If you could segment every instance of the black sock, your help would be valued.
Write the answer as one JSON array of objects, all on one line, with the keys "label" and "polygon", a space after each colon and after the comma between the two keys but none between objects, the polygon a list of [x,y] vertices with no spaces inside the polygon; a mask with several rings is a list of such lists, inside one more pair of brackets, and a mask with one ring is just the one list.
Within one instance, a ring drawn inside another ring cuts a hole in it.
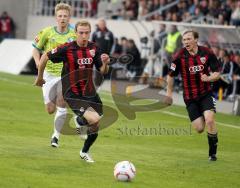
[{"label": "black sock", "polygon": [[94,134],[89,134],[87,139],[84,143],[84,145],[82,151],[83,152],[85,153],[89,151],[89,149],[91,146],[95,141],[98,136],[98,133],[92,133]]},{"label": "black sock", "polygon": [[83,117],[81,117],[77,116],[77,121],[80,126],[84,126],[88,125],[88,124],[87,120]]},{"label": "black sock", "polygon": [[208,137],[209,151],[209,156],[216,155],[217,149],[218,137],[216,132],[216,134],[212,134],[208,133]]}]

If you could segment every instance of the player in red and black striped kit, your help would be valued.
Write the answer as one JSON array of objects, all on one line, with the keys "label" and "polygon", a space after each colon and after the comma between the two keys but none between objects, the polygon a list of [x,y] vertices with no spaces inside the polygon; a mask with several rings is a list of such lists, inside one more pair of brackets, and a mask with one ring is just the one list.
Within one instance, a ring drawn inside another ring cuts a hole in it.
[{"label": "player in red and black striped kit", "polygon": [[[38,71],[38,76],[34,84],[41,87],[45,82],[43,79],[43,73],[46,63],[49,59],[54,63],[63,62],[63,66],[61,79],[62,83],[62,90],[64,99],[76,115],[75,122],[78,129],[88,131],[84,133],[81,131],[81,135],[85,140],[84,146],[80,152],[80,157],[87,162],[94,162],[89,153],[89,149],[96,139],[98,135],[97,131],[100,119],[103,114],[101,99],[96,92],[93,81],[93,65],[101,74],[105,74],[108,72],[110,59],[107,54],[102,54],[95,44],[89,41],[91,29],[90,23],[84,20],[76,23],[75,28],[77,40],[59,47],[45,54],[41,57],[40,64]],[[84,127],[88,129],[80,129]]]},{"label": "player in red and black striped kit", "polygon": [[182,41],[184,46],[173,58],[172,63],[171,63],[167,80],[168,84],[167,89],[167,96],[172,97],[173,83],[174,82],[173,77],[181,74],[182,78],[184,93],[183,92],[184,99],[189,116],[193,126],[197,131],[199,133],[203,133],[206,124],[208,131],[209,155],[209,161],[216,161],[217,159],[216,155],[217,149],[217,145],[218,141],[217,132],[214,116],[216,111],[215,106],[216,102],[212,95],[211,83],[219,79],[221,66],[213,52],[209,49],[202,46],[198,46],[198,33],[192,30],[188,30],[182,34]]}]

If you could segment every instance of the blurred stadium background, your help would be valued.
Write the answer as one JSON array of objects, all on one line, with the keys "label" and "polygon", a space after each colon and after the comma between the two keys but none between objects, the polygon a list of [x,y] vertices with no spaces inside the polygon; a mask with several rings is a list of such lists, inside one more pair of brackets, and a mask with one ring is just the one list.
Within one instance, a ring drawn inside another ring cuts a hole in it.
[{"label": "blurred stadium background", "polygon": [[[221,139],[220,148],[220,161],[215,164],[208,164],[204,156],[206,148],[205,140],[200,136],[194,133],[188,136],[165,135],[159,136],[130,135],[119,131],[122,125],[137,128],[141,125],[151,126],[156,125],[160,122],[166,127],[185,129],[190,124],[183,106],[182,93],[180,82],[181,78],[176,78],[175,82],[174,105],[158,113],[140,113],[135,121],[131,121],[120,115],[119,120],[111,127],[102,132],[102,136],[97,144],[95,153],[99,158],[99,166],[89,167],[83,163],[77,164],[78,147],[79,141],[74,137],[67,137],[62,139],[63,145],[60,151],[52,152],[51,148],[47,147],[51,125],[52,117],[46,114],[41,100],[41,91],[31,86],[37,71],[32,58],[32,42],[37,34],[42,28],[55,24],[54,7],[60,0],[9,0],[0,2],[1,23],[0,38],[0,157],[2,168],[0,172],[0,187],[41,187],[45,185],[49,187],[74,187],[79,185],[93,187],[240,187],[238,176],[240,172],[239,164],[240,98],[240,28],[240,1],[236,0],[139,0],[71,0],[61,1],[71,4],[73,8],[71,23],[72,27],[80,18],[88,19],[91,23],[93,33],[97,28],[98,19],[106,19],[107,28],[114,33],[114,41],[110,53],[118,58],[124,54],[132,54],[135,60],[128,66],[116,65],[112,67],[116,72],[114,79],[119,83],[126,82],[148,86],[150,90],[163,90],[162,82],[165,78],[171,57],[181,46],[181,33],[188,28],[196,30],[200,33],[199,44],[211,47],[223,66],[221,80],[214,85],[214,95],[218,99],[217,108],[220,113],[217,116]],[[123,159],[132,160],[137,168],[137,180],[131,184],[117,184],[112,178],[112,169],[115,162]],[[102,87],[101,94],[104,102],[114,107],[108,92],[110,83],[108,75]],[[6,13],[11,21],[7,29],[3,26],[6,20]],[[41,181],[42,177],[46,179],[46,185]],[[153,123],[152,120],[160,120]],[[56,182],[62,182],[61,186]]]}]

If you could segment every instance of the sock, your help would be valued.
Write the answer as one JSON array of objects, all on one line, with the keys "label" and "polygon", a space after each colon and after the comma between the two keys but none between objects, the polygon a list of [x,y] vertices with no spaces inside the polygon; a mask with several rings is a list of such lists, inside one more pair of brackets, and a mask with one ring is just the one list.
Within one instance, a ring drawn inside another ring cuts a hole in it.
[{"label": "sock", "polygon": [[87,120],[83,117],[81,117],[77,116],[77,123],[81,126],[87,126],[88,124]]},{"label": "sock", "polygon": [[83,117],[77,116],[76,119],[77,123],[75,123],[76,129],[77,134],[87,134],[88,129],[87,125],[88,127],[88,123],[87,120]]},{"label": "sock", "polygon": [[98,133],[94,133],[89,135],[88,136],[88,137],[86,141],[85,140],[84,145],[82,151],[82,152],[86,153],[90,150],[89,149],[91,146],[95,141],[98,136]]},{"label": "sock", "polygon": [[214,134],[208,133],[208,137],[209,151],[209,156],[216,155],[217,149],[218,138],[217,133]]},{"label": "sock", "polygon": [[55,137],[58,139],[59,139],[60,133],[62,129],[66,119],[67,115],[67,109],[65,108],[57,107],[57,111],[55,115],[54,124],[54,132],[52,136],[52,138]]}]

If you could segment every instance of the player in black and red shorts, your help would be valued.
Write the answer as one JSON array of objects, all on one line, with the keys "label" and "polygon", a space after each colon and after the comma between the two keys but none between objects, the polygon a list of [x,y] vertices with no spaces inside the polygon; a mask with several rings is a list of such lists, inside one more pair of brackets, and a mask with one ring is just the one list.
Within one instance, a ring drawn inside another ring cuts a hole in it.
[{"label": "player in black and red shorts", "polygon": [[87,162],[94,162],[89,153],[89,149],[96,139],[99,133],[97,133],[99,122],[103,113],[101,100],[96,91],[93,81],[93,65],[101,74],[105,74],[108,72],[110,59],[107,54],[102,54],[95,44],[89,41],[91,27],[89,21],[84,21],[77,22],[75,26],[75,31],[77,36],[77,40],[63,45],[43,55],[40,61],[40,66],[38,70],[38,76],[34,84],[41,87],[45,82],[43,79],[43,72],[45,68],[47,60],[50,60],[55,63],[63,61],[63,66],[61,78],[62,84],[62,90],[64,99],[76,115],[75,121],[77,128],[88,127],[86,135],[81,133],[82,137],[86,139],[83,147],[80,151],[80,157]]},{"label": "player in black and red shorts", "polygon": [[212,95],[211,83],[219,79],[220,73],[221,65],[217,58],[211,50],[205,47],[197,45],[198,39],[198,33],[192,30],[188,30],[183,33],[182,37],[182,41],[184,46],[181,50],[174,55],[172,62],[170,66],[169,72],[167,80],[168,84],[167,89],[167,96],[172,97],[173,83],[174,82],[173,77],[181,73],[184,91],[183,95],[187,110],[191,121],[193,126],[197,130],[198,134],[203,132],[206,124],[208,131],[209,155],[209,161],[216,161],[217,159],[216,155],[218,139],[216,126],[214,117],[216,110],[215,106],[216,102]]}]

